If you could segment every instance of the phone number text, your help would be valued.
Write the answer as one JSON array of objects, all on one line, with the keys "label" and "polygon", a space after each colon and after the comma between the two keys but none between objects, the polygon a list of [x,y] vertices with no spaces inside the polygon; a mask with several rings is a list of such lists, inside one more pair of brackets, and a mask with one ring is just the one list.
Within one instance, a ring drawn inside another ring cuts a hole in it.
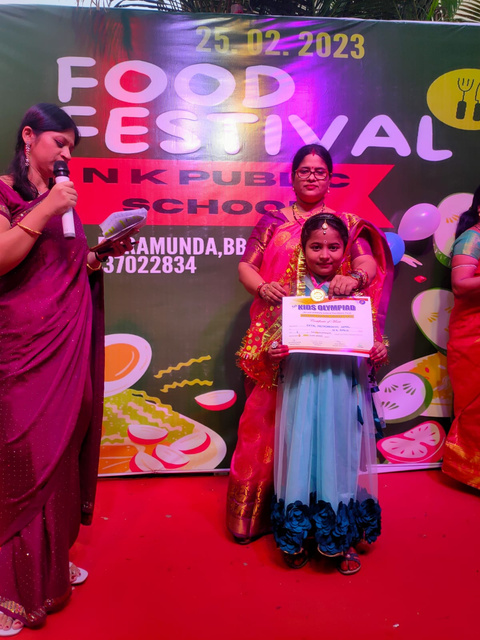
[{"label": "phone number text", "polygon": [[114,258],[110,257],[103,267],[104,272],[108,274],[114,273],[118,274],[122,273],[133,274],[180,274],[186,272],[195,273],[197,269],[194,256],[187,257],[181,256],[145,256],[124,255]]}]

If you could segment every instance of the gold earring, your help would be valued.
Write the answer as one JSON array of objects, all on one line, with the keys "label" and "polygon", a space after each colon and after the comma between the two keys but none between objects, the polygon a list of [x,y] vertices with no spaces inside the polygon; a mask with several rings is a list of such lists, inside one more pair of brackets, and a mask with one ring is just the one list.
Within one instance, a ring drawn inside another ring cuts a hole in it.
[{"label": "gold earring", "polygon": [[25,146],[25,167],[27,167],[28,168],[30,164],[30,153],[31,147],[30,143],[26,143]]}]

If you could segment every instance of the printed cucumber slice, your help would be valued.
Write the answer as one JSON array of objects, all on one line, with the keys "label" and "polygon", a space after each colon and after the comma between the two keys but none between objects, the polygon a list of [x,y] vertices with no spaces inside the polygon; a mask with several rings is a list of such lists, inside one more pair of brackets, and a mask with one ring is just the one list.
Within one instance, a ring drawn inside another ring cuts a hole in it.
[{"label": "printed cucumber slice", "polygon": [[386,423],[393,423],[402,422],[413,418],[421,414],[429,405],[433,397],[433,390],[431,385],[424,377],[412,372],[400,372],[389,374],[383,379],[379,385],[379,397],[383,410]]},{"label": "printed cucumber slice", "polygon": [[453,416],[453,401],[451,385],[447,370],[447,358],[442,352],[437,352],[410,361],[398,366],[393,370],[389,372],[389,376],[395,373],[409,371],[422,376],[431,384],[433,392],[433,397],[431,403],[421,415],[430,418],[449,418]]},{"label": "printed cucumber slice", "polygon": [[434,421],[421,423],[421,424],[399,435],[387,437],[382,439],[377,443],[377,447],[380,452],[389,462],[396,463],[414,463],[435,462],[441,459],[445,443],[446,435],[444,430],[440,424]]},{"label": "printed cucumber slice", "polygon": [[411,307],[414,320],[420,330],[427,339],[440,351],[446,352],[447,344],[449,336],[448,326],[449,326],[450,315],[454,305],[454,297],[452,292],[448,290],[439,288],[434,288],[422,292],[413,299]]},{"label": "printed cucumber slice", "polygon": [[433,235],[435,256],[443,265],[449,267],[451,260],[450,256],[455,234],[456,227],[461,213],[470,208],[472,200],[473,194],[467,193],[456,193],[450,195],[441,201],[438,208],[442,220]]}]

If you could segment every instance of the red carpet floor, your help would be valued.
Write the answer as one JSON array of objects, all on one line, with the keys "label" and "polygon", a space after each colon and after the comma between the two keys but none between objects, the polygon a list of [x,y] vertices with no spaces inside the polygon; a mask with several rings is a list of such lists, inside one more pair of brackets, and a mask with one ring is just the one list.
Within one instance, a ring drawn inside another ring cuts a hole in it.
[{"label": "red carpet floor", "polygon": [[480,637],[480,554],[477,549],[480,527],[480,494],[446,478],[440,471],[420,471],[380,475],[380,497],[383,508],[383,536],[362,555],[363,567],[357,575],[346,577],[337,572],[330,560],[318,560],[297,571],[286,568],[270,535],[246,547],[234,544],[223,527],[227,476],[177,476],[102,480],[99,485],[97,507],[93,527],[83,529],[72,558],[91,573],[85,585],[76,588],[68,606],[60,613],[50,616],[46,626],[39,631],[24,630],[19,637],[23,640],[265,640],[342,640],[346,639],[475,640]]}]

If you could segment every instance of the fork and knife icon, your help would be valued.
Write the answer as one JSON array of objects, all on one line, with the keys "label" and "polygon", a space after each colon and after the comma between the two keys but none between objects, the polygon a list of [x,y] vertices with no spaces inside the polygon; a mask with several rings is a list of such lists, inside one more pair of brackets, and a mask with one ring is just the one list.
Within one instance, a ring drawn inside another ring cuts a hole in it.
[{"label": "fork and knife icon", "polygon": [[[458,78],[457,83],[458,88],[462,93],[462,98],[458,101],[456,111],[456,119],[461,120],[465,119],[467,107],[467,103],[465,100],[465,95],[472,90],[475,84],[475,79]],[[480,81],[477,85],[474,96],[475,103],[473,111],[473,121],[480,121]]]}]

